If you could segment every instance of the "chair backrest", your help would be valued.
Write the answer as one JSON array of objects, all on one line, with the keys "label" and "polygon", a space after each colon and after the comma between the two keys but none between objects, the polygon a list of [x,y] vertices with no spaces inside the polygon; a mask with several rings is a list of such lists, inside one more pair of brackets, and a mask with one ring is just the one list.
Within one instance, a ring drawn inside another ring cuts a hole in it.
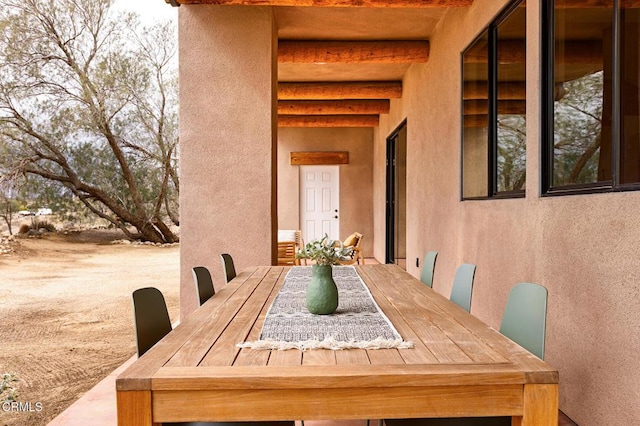
[{"label": "chair backrest", "polygon": [[225,275],[226,283],[229,283],[232,279],[236,277],[236,272],[233,260],[230,254],[225,253],[220,255],[222,261],[223,269]]},{"label": "chair backrest", "polygon": [[[296,242],[295,252],[296,254],[305,247],[304,240],[303,241],[301,230],[296,230],[295,233],[295,244]],[[298,265],[307,264],[307,259],[296,259],[296,264]]]},{"label": "chair backrest", "polygon": [[172,326],[170,320],[165,300],[161,292],[157,288],[149,287],[135,290],[132,294],[137,348],[138,356],[142,356],[146,352],[172,330]]},{"label": "chair backrest", "polygon": [[470,312],[473,284],[476,266],[477,265],[465,263],[460,265],[457,270],[455,275],[452,290],[449,299],[468,312]]},{"label": "chair backrest", "polygon": [[532,283],[519,283],[512,288],[509,294],[501,324],[500,332],[514,341],[538,357],[544,359],[545,338],[546,328],[547,294],[547,289],[540,285]]},{"label": "chair backrest", "polygon": [[192,268],[192,272],[196,288],[196,291],[198,295],[199,305],[203,304],[210,298],[215,295],[215,290],[210,272],[206,267],[201,266],[197,266]]},{"label": "chair backrest", "polygon": [[296,241],[296,233],[300,231],[292,230],[278,230],[278,237],[277,241],[279,242],[288,241]]},{"label": "chair backrest", "polygon": [[356,233],[357,239],[357,241],[354,247],[354,257],[358,263],[359,264],[361,260],[363,265],[365,261],[363,250],[361,244],[362,246],[363,235],[359,233]]},{"label": "chair backrest", "polygon": [[291,266],[296,264],[296,245],[295,241],[282,241],[277,243],[277,265],[281,266],[285,266],[289,265]]},{"label": "chair backrest", "polygon": [[343,247],[347,248],[348,247],[352,247],[352,252],[350,257],[343,261],[337,262],[342,265],[352,265],[357,263],[360,264],[360,263],[364,264],[364,256],[362,251],[361,244],[363,238],[362,234],[358,232],[354,232],[347,237],[342,243]]},{"label": "chair backrest", "polygon": [[433,280],[435,264],[438,252],[434,251],[430,251],[426,253],[424,258],[421,276],[420,280],[425,284],[431,288],[433,284]]},{"label": "chair backrest", "polygon": [[304,248],[304,240],[302,239],[302,235],[301,230],[296,230],[294,236],[295,234],[295,237],[296,249],[299,250],[303,248]]},{"label": "chair backrest", "polygon": [[[278,230],[278,240],[277,244],[278,250],[278,257],[277,265],[297,265],[301,264],[301,259],[296,259],[296,255],[298,251],[304,248],[304,243],[302,237],[301,230]],[[304,259],[305,263],[306,265],[306,259]]]},{"label": "chair backrest", "polygon": [[354,247],[354,249],[359,248],[360,242],[363,236],[360,232],[355,232],[345,238],[343,242],[343,246],[346,247]]}]

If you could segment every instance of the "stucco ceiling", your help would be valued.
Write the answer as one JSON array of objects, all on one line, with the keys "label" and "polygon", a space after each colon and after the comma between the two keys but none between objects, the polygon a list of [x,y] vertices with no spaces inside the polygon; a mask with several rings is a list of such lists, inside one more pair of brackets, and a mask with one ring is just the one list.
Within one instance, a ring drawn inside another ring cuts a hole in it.
[{"label": "stucco ceiling", "polygon": [[[314,126],[371,126],[377,124],[371,117],[377,117],[366,100],[399,98],[402,94],[402,80],[411,64],[429,61],[430,39],[445,16],[453,9],[471,7],[474,0],[164,0],[173,4],[195,4],[272,6],[275,14],[278,36],[278,100],[278,111],[289,125]],[[611,12],[605,7],[611,3],[600,0],[557,0],[557,20],[570,19],[572,31],[566,33],[565,50],[556,52],[561,76],[565,81],[601,69],[602,34],[610,27]],[[524,8],[500,23],[499,35],[502,49],[499,53],[500,77],[503,82],[521,83],[525,74],[523,48]],[[479,66],[470,55],[470,63],[475,67],[477,80],[486,80],[486,67]],[[388,113],[388,104],[378,113]],[[297,120],[304,115],[310,116],[308,120]],[[475,75],[469,70],[468,77]],[[349,114],[353,120],[347,120]]]},{"label": "stucco ceiling", "polygon": [[430,48],[430,39],[439,24],[451,8],[465,8],[473,5],[473,0],[164,0],[174,5],[185,4],[197,4],[257,6],[270,6],[274,9],[278,38],[278,108],[280,125],[310,127],[371,127],[377,125],[378,115],[389,112],[390,99],[402,97],[402,79],[412,64],[428,62]]},{"label": "stucco ceiling", "polygon": [[278,28],[279,38],[288,39],[324,39],[347,40],[366,40],[429,39],[435,27],[446,12],[447,8],[414,9],[364,8],[330,8],[308,7],[303,8],[287,7],[278,7],[275,12]]}]

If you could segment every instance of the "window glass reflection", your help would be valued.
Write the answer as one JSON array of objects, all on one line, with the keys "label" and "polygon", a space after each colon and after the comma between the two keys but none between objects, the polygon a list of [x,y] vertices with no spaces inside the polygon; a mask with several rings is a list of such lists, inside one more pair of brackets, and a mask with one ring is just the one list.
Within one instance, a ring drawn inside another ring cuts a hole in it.
[{"label": "window glass reflection", "polygon": [[526,60],[526,11],[524,7],[518,7],[497,27],[497,105],[496,180],[497,192],[525,190],[526,166]]},{"label": "window glass reflection", "polygon": [[553,153],[553,167],[552,186],[559,186],[609,181],[612,177],[612,132],[613,66],[612,56],[613,0],[610,0],[610,7],[582,9],[555,7],[555,63],[554,80],[555,88],[554,111]]},{"label": "window glass reflection", "polygon": [[463,198],[485,197],[489,196],[488,185],[488,174],[489,170],[488,155],[488,118],[487,105],[489,93],[488,85],[489,39],[488,31],[485,31],[463,54],[463,117],[462,166],[463,174],[462,178]]},{"label": "window glass reflection", "polygon": [[620,183],[624,184],[640,182],[640,122],[639,118],[640,102],[640,78],[639,65],[640,57],[639,53],[640,47],[640,9],[636,6],[630,5],[621,10],[621,59],[620,63],[621,81],[620,95],[621,99],[621,125],[620,132],[621,136],[620,151],[621,156],[620,165]]}]

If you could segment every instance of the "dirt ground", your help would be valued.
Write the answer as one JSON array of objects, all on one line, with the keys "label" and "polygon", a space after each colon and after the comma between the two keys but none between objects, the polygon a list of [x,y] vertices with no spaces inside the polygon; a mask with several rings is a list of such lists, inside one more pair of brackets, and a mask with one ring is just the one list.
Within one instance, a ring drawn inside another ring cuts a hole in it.
[{"label": "dirt ground", "polygon": [[[103,230],[86,230],[67,234],[48,234],[42,237],[19,239],[11,245],[12,253],[0,254],[0,366],[0,372],[16,372],[18,376],[19,401],[31,403],[30,411],[18,413],[0,409],[0,425],[44,425],[62,411],[84,393],[135,353],[135,349],[131,293],[138,287],[155,286],[165,294],[172,321],[178,320],[179,274],[179,249],[178,245],[164,246],[134,245],[111,242],[123,238],[120,232]],[[42,410],[38,411],[38,402],[42,404]]]}]

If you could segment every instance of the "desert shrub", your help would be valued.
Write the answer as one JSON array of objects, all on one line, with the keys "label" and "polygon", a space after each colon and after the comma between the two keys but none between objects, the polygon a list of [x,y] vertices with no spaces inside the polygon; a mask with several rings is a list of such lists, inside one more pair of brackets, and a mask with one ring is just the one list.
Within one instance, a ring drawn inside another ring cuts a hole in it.
[{"label": "desert shrub", "polygon": [[0,377],[0,402],[5,402],[16,401],[18,395],[18,391],[15,385],[18,381],[15,373],[3,373]]},{"label": "desert shrub", "polygon": [[35,230],[44,229],[50,232],[55,232],[56,230],[55,226],[51,223],[45,220],[37,220],[32,224],[31,228]]},{"label": "desert shrub", "polygon": [[27,234],[31,231],[37,231],[43,229],[49,232],[55,232],[56,230],[55,226],[51,223],[45,220],[32,220],[31,224],[22,224],[19,229],[19,234]]}]

